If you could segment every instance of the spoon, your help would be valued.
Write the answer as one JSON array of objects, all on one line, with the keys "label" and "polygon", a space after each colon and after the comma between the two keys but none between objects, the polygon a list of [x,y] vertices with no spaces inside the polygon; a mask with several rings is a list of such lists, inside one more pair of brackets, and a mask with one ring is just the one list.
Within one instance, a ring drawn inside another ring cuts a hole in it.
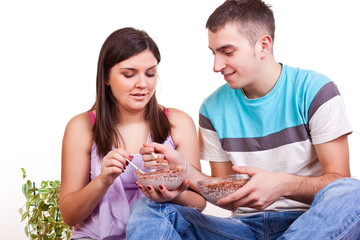
[{"label": "spoon", "polygon": [[155,160],[157,164],[164,165],[168,166],[169,164],[169,162],[168,161],[164,159],[159,157],[158,155],[153,152],[150,154],[157,160]]},{"label": "spoon", "polygon": [[145,172],[143,171],[134,164],[127,158],[125,158],[127,162],[131,164],[134,168],[140,172],[140,173],[145,174]]},{"label": "spoon", "polygon": [[157,159],[159,157],[153,152],[150,154]]}]

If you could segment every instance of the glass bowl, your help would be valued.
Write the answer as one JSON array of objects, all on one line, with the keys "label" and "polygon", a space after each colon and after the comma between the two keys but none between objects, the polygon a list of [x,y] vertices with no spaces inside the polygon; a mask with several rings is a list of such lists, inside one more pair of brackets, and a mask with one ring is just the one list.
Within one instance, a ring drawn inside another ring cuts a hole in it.
[{"label": "glass bowl", "polygon": [[229,175],[222,177],[214,177],[198,181],[197,184],[201,194],[206,200],[214,204],[220,199],[234,192],[243,186],[251,178],[246,174],[232,174],[234,175]]},{"label": "glass bowl", "polygon": [[145,173],[142,173],[138,170],[135,171],[138,183],[146,187],[149,185],[153,186],[155,190],[159,191],[159,185],[165,186],[167,190],[174,190],[178,188],[186,177],[187,168],[185,164],[183,165],[158,165],[147,168],[144,167],[140,169]]}]

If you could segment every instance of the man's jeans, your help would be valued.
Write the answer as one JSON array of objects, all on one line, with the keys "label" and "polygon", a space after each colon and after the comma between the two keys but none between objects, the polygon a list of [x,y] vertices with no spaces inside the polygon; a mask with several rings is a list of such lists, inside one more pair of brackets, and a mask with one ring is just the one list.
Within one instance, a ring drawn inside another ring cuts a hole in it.
[{"label": "man's jeans", "polygon": [[137,200],[137,202],[133,205],[127,229],[127,239],[167,239],[171,240],[182,239],[203,239],[207,240],[216,239],[242,239],[246,240],[255,239],[283,239],[299,240],[304,239],[308,240],[341,239],[346,239],[353,240],[360,239],[360,181],[352,178],[345,178],[334,181],[322,189],[317,193],[309,210],[305,212],[268,212],[245,217],[223,218],[202,214],[194,209],[170,203],[156,203],[144,197]]}]

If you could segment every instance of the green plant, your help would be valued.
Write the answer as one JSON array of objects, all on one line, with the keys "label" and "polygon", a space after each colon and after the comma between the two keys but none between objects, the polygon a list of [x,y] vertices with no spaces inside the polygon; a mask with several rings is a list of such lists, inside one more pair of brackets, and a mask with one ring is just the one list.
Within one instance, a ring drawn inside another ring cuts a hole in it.
[{"label": "green plant", "polygon": [[60,182],[59,180],[49,181],[42,181],[40,187],[35,187],[35,183],[26,179],[27,177],[25,169],[21,168],[25,182],[22,187],[22,191],[26,198],[26,202],[23,207],[18,210],[21,215],[21,223],[26,219],[25,233],[29,239],[50,240],[56,240],[69,239],[71,235],[70,231],[72,228],[64,223],[60,215],[58,204],[59,200]]}]

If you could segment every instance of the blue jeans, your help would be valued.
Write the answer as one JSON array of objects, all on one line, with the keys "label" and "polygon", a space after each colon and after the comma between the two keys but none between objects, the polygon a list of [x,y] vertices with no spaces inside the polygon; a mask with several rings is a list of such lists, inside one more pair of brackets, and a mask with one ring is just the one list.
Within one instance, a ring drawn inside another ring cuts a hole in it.
[{"label": "blue jeans", "polygon": [[137,200],[132,208],[126,234],[128,239],[167,239],[171,240],[182,239],[242,239],[246,240],[255,239],[279,239],[283,240],[287,239],[296,240],[307,239],[305,240],[344,239],[355,240],[360,238],[360,181],[352,178],[347,178],[334,181],[322,189],[317,193],[309,210],[305,212],[268,212],[244,217],[222,218],[203,214],[193,209],[170,203],[156,203],[144,197]]}]

